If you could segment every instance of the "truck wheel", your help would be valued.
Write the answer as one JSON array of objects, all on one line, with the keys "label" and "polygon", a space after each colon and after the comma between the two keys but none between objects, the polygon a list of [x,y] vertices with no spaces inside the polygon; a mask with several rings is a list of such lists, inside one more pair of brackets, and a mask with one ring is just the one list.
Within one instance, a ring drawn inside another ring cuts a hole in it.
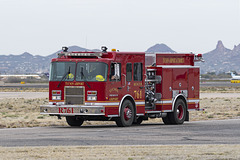
[{"label": "truck wheel", "polygon": [[73,116],[66,116],[66,120],[68,124],[68,125],[72,126],[76,126],[74,127],[78,126],[79,127],[83,124],[84,120],[80,118]]},{"label": "truck wheel", "polygon": [[162,118],[163,121],[165,125],[169,125],[173,123],[170,121],[170,114],[172,113],[167,113],[167,116]]},{"label": "truck wheel", "polygon": [[178,99],[175,104],[174,106],[174,110],[173,112],[169,114],[169,119],[172,123],[173,124],[183,124],[185,120],[186,116],[186,106],[185,102],[181,99]]},{"label": "truck wheel", "polygon": [[120,112],[120,117],[116,119],[116,123],[118,127],[124,127],[131,126],[134,120],[135,115],[134,110],[133,103],[132,105],[131,101],[127,100],[125,100],[122,105]]},{"label": "truck wheel", "polygon": [[139,117],[136,122],[133,122],[134,125],[140,125],[142,123],[143,119],[143,117]]}]

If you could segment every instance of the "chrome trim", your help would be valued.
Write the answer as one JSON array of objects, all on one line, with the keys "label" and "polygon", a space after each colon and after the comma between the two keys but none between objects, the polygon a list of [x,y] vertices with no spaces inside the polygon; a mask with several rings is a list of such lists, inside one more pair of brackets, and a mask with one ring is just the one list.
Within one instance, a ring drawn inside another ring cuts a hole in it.
[{"label": "chrome trim", "polygon": [[201,101],[198,99],[194,100],[187,100],[188,103],[194,102],[197,103]]},{"label": "chrome trim", "polygon": [[105,103],[101,103],[97,102],[96,104],[93,100],[93,102],[86,102],[85,105],[90,106],[94,105],[107,106],[115,105],[119,105],[119,102],[113,102]]},{"label": "chrome trim", "polygon": [[[59,106],[55,105],[41,105],[40,108],[40,114],[57,115],[68,116],[73,115],[71,116],[78,115],[105,115],[105,110],[104,106],[94,106],[88,107],[90,106],[74,105],[63,105]],[[73,112],[74,113],[65,113],[66,112],[67,112],[69,108],[72,108]],[[59,112],[59,111],[61,108],[64,113],[60,113]]]},{"label": "chrome trim", "polygon": [[[188,97],[188,91],[186,90],[172,90],[172,98],[176,97],[177,95],[182,94],[186,97]],[[179,94],[179,92],[180,92],[180,93]]]},{"label": "chrome trim", "polygon": [[[64,102],[66,105],[67,101],[67,97],[79,97],[83,99],[83,100],[82,104],[78,104],[81,105],[85,104],[85,87],[83,86],[65,86],[64,89]],[[80,89],[81,87],[83,91],[82,90],[83,94],[81,95],[67,95],[66,93],[68,88],[69,89],[76,89],[76,88]]]},{"label": "chrome trim", "polygon": [[190,109],[187,111],[198,111],[198,109]]},{"label": "chrome trim", "polygon": [[119,117],[119,115],[109,115],[106,117]]},{"label": "chrome trim", "polygon": [[172,101],[157,101],[156,104],[163,104],[172,103]]},{"label": "chrome trim", "polygon": [[135,102],[136,106],[137,105],[145,104],[145,101],[141,102]]},{"label": "chrome trim", "polygon": [[[174,110],[174,106],[176,101],[179,96],[183,96],[186,102],[188,102],[187,99],[184,94],[179,94],[175,96],[172,104],[172,112]],[[188,103],[186,103],[187,106],[186,107],[188,108]]]},{"label": "chrome trim", "polygon": [[126,79],[126,75],[125,74],[121,74],[125,77],[125,86],[124,84],[123,88],[126,87],[127,82]]},{"label": "chrome trim", "polygon": [[129,96],[133,99],[135,105],[136,107],[136,103],[133,97],[129,94],[125,95],[121,100],[119,106],[119,115],[120,117],[120,113],[122,105],[123,102],[126,97]]},{"label": "chrome trim", "polygon": [[162,111],[145,111],[145,113],[162,113]]},{"label": "chrome trim", "polygon": [[172,112],[172,110],[164,110],[161,112]]}]

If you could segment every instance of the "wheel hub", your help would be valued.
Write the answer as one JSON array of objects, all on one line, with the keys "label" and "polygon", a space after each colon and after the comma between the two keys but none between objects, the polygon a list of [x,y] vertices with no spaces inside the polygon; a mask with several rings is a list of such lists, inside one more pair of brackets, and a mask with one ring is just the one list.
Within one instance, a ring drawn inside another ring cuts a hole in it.
[{"label": "wheel hub", "polygon": [[177,116],[180,121],[183,117],[183,113],[184,115],[183,110],[183,109],[182,105],[179,105],[177,109]]},{"label": "wheel hub", "polygon": [[131,119],[132,117],[132,112],[130,108],[126,107],[124,110],[124,119],[127,120]]}]

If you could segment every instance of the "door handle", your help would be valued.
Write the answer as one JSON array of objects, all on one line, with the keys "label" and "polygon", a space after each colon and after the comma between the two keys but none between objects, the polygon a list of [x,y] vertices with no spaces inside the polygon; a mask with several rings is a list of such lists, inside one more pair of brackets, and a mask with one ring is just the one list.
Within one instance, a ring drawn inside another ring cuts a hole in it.
[{"label": "door handle", "polygon": [[145,87],[140,87],[138,88],[143,89]]}]

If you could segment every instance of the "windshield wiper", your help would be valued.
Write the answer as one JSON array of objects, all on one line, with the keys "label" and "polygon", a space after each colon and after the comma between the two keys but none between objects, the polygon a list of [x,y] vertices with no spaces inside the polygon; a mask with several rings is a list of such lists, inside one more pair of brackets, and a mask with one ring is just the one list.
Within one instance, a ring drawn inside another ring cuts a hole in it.
[{"label": "windshield wiper", "polygon": [[62,81],[66,78],[69,73],[70,75],[70,65],[69,68],[68,72],[66,72],[64,76],[62,78],[57,87],[58,89]]},{"label": "windshield wiper", "polygon": [[85,81],[87,85],[90,89],[91,88],[87,81],[85,76],[83,72],[83,68],[81,68],[81,74],[84,79],[84,83]]}]

